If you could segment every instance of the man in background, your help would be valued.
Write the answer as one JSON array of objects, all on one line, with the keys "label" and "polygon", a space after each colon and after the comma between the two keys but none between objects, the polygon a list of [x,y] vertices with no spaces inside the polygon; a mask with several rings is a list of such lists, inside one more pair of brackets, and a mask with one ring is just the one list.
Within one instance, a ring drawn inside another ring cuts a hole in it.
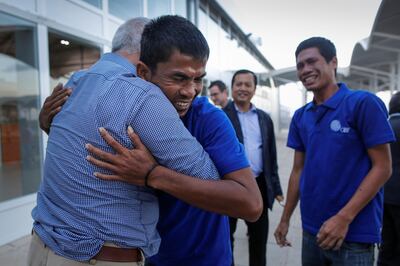
[{"label": "man in background", "polygon": [[214,104],[221,107],[222,108],[226,107],[226,106],[230,101],[228,98],[228,92],[227,87],[224,82],[220,80],[218,80],[211,82],[211,83],[208,89],[209,89],[209,94],[211,99]]},{"label": "man in background", "polygon": [[[228,116],[234,128],[239,141],[244,145],[246,156],[248,157],[253,175],[255,178],[262,195],[264,206],[261,216],[256,222],[246,222],[248,228],[249,244],[249,266],[266,266],[266,247],[267,243],[269,222],[268,217],[268,208],[272,208],[274,200],[283,201],[283,196],[278,173],[276,143],[273,122],[269,115],[263,111],[255,107],[251,102],[256,90],[257,82],[257,76],[252,71],[246,70],[240,70],[235,72],[232,78],[232,92],[233,102],[231,102],[223,109]],[[234,234],[236,230],[237,222],[237,218],[231,217],[230,222],[232,249],[233,250]]]},{"label": "man in background", "polygon": [[380,247],[378,261],[378,266],[389,266],[400,265],[400,187],[400,92],[396,92],[392,97],[389,103],[389,121],[395,134],[396,138],[395,142],[390,143],[390,147],[392,158],[392,175],[384,187],[384,207],[383,216],[382,239],[382,243]]}]

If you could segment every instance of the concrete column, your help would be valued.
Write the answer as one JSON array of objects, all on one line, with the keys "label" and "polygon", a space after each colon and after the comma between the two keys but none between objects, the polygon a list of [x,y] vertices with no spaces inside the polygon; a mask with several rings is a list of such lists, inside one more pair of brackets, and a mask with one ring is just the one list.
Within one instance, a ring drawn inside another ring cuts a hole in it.
[{"label": "concrete column", "polygon": [[143,15],[144,17],[148,17],[148,4],[147,0],[143,0],[142,4],[143,6]]},{"label": "concrete column", "polygon": [[278,132],[280,131],[280,122],[279,118],[280,112],[279,91],[279,88],[276,87],[272,78],[269,78],[269,80],[271,87],[271,117],[273,121],[275,131]]},{"label": "concrete column", "polygon": [[390,84],[389,82],[390,89],[389,87],[390,91],[390,94],[393,95],[395,90],[396,90],[396,66],[393,62],[391,65],[390,63]]},{"label": "concrete column", "polygon": [[398,53],[397,68],[397,76],[396,87],[397,91],[400,91],[400,53]]},{"label": "concrete column", "polygon": [[374,93],[377,93],[379,89],[378,86],[378,79],[377,74],[374,74],[373,77],[373,89]]},{"label": "concrete column", "polygon": [[[48,32],[48,27],[42,24],[38,24],[37,29],[38,62],[39,74],[39,82],[40,102],[40,106],[42,106],[46,98],[50,93],[50,69],[49,65]],[[46,133],[42,132],[43,159],[44,159],[45,153],[48,137]]]},{"label": "concrete column", "polygon": [[307,91],[303,85],[300,85],[302,89],[303,95],[303,100],[302,105],[305,105],[307,102]]},{"label": "concrete column", "polygon": [[187,7],[188,19],[194,24],[198,27],[198,19],[199,1],[197,0],[189,0],[187,3]]}]

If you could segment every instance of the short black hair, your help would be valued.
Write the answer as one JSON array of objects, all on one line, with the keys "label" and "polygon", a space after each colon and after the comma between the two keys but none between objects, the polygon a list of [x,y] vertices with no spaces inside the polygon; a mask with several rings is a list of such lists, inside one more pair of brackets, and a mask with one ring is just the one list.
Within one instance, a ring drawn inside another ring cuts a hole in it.
[{"label": "short black hair", "polygon": [[310,48],[317,48],[328,64],[336,55],[336,50],[335,46],[330,40],[323,37],[312,37],[310,38],[305,40],[300,43],[297,48],[295,52],[295,56],[297,60],[297,57],[301,51]]},{"label": "short black hair", "polygon": [[226,85],[223,81],[219,80],[216,80],[212,82],[211,83],[208,88],[209,89],[214,86],[217,86],[219,88],[220,92],[226,91],[227,90],[227,86]]},{"label": "short black hair", "polygon": [[397,92],[392,96],[390,101],[389,104],[389,114],[398,113],[400,113],[400,92]]},{"label": "short black hair", "polygon": [[151,70],[155,70],[158,63],[167,61],[175,50],[199,60],[208,59],[209,55],[209,47],[205,38],[198,28],[189,21],[182,17],[174,15],[165,15],[154,19],[146,25],[142,35],[140,60],[146,64]]},{"label": "short black hair", "polygon": [[258,82],[258,81],[257,77],[255,73],[249,70],[245,69],[241,69],[241,70],[236,71],[233,76],[232,79],[231,83],[231,87],[233,87],[234,82],[237,75],[242,74],[251,74],[253,76],[255,87],[257,86]]}]

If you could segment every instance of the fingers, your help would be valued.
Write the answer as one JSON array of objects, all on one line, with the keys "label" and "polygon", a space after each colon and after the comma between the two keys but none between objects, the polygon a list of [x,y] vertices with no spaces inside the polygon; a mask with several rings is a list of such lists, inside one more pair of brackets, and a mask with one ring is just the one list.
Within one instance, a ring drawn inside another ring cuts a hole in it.
[{"label": "fingers", "polygon": [[127,133],[128,131],[128,135],[130,138],[135,147],[135,149],[141,149],[139,150],[147,149],[141,141],[139,136],[134,132],[132,127],[130,126],[128,126]]},{"label": "fingers", "polygon": [[116,170],[119,170],[115,166],[107,162],[100,160],[99,160],[94,157],[89,155],[89,156],[86,157],[87,160],[94,165],[111,171],[116,172]]},{"label": "fingers", "polygon": [[63,92],[54,99],[52,101],[52,108],[58,107],[64,105],[64,104],[67,100],[69,97],[69,96],[68,92]]},{"label": "fingers", "polygon": [[280,232],[276,231],[274,234],[277,244],[281,247],[282,247],[284,242],[284,238]]},{"label": "fingers", "polygon": [[343,243],[344,239],[339,239],[336,243],[333,249],[335,250],[339,250]]},{"label": "fingers", "polygon": [[52,110],[51,112],[50,110],[49,117],[51,121],[52,119],[55,115],[61,111],[61,106],[57,107],[57,108]]},{"label": "fingers", "polygon": [[276,232],[274,235],[277,243],[280,247],[289,246],[291,246],[291,243],[285,238],[287,237],[281,234]]},{"label": "fingers", "polygon": [[97,172],[95,172],[94,175],[98,178],[105,180],[112,181],[123,181],[125,180],[121,177],[117,175],[110,175]]},{"label": "fingers", "polygon": [[327,250],[331,249],[335,249],[336,250],[340,248],[344,239],[338,236],[333,234],[323,233],[319,232],[317,235],[317,242],[320,248]]},{"label": "fingers", "polygon": [[287,246],[291,246],[291,244],[286,238],[287,233],[288,231],[285,226],[279,225],[274,234],[277,244],[281,247]]},{"label": "fingers", "polygon": [[328,250],[334,248],[338,240],[337,238],[333,237],[328,237],[324,239],[325,240],[319,243],[319,247],[325,250]]},{"label": "fingers", "polygon": [[56,86],[56,88],[55,86],[52,93],[57,92],[63,89],[63,84],[59,82]]},{"label": "fingers", "polygon": [[[51,95],[47,97],[43,106],[45,108],[52,110],[58,107],[63,105],[66,101],[72,92],[71,89],[59,89],[61,90],[53,91]],[[55,90],[57,88],[56,86]]]},{"label": "fingers", "polygon": [[327,226],[324,223],[321,228],[316,237],[318,245],[323,249],[327,250],[331,249],[335,249],[335,251],[337,247],[339,249],[342,244],[343,240],[340,236],[331,232],[332,233],[327,232],[325,227]]},{"label": "fingers", "polygon": [[50,95],[54,95],[62,91],[69,91],[69,95],[72,91],[70,87],[64,87],[62,83],[60,81],[53,89],[52,94]]},{"label": "fingers", "polygon": [[101,127],[99,129],[100,134],[102,137],[107,143],[109,145],[118,153],[123,153],[126,148],[121,145],[109,134],[105,128]]},{"label": "fingers", "polygon": [[[107,168],[107,169],[112,170],[114,170],[109,167],[117,168],[111,165],[112,164],[117,164],[115,163],[119,160],[116,157],[116,155],[106,152],[98,148],[97,148],[90,144],[86,144],[85,146],[88,151],[95,156],[105,162],[109,163],[109,165]],[[91,162],[96,165],[101,167],[102,166],[98,165],[100,163],[93,163],[92,160],[95,160],[99,162],[102,162],[91,156],[88,156],[91,160],[87,159]]]},{"label": "fingers", "polygon": [[64,88],[62,84],[60,82],[53,90],[50,96],[51,99],[53,99],[58,96],[61,95],[70,95],[72,91],[70,88]]},{"label": "fingers", "polygon": [[284,196],[282,195],[278,195],[277,194],[276,199],[278,202],[282,202],[284,200]]},{"label": "fingers", "polygon": [[144,179],[134,180],[135,179],[128,180],[118,175],[110,175],[97,172],[94,172],[94,176],[95,176],[100,179],[108,181],[120,181],[125,182],[130,184],[144,186]]}]

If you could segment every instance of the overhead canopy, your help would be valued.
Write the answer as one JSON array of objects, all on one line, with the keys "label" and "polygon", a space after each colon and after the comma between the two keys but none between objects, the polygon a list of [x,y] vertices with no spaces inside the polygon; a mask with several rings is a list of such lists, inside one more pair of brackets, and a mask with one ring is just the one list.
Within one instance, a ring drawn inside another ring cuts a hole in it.
[{"label": "overhead canopy", "polygon": [[[372,28],[371,35],[367,38],[358,42],[354,48],[349,68],[342,68],[338,69],[338,80],[345,82],[352,88],[363,88],[375,92],[383,90],[400,90],[400,0],[383,0],[380,6]],[[277,86],[291,82],[298,81],[295,67],[271,71],[262,75],[262,79],[273,78],[275,85]]]},{"label": "overhead canopy", "polygon": [[350,86],[355,87],[365,87],[375,92],[383,90],[390,90],[399,89],[400,49],[400,1],[396,0],[383,0],[378,11],[371,33],[370,37],[357,43],[354,47],[350,65],[349,74],[345,79]]}]

